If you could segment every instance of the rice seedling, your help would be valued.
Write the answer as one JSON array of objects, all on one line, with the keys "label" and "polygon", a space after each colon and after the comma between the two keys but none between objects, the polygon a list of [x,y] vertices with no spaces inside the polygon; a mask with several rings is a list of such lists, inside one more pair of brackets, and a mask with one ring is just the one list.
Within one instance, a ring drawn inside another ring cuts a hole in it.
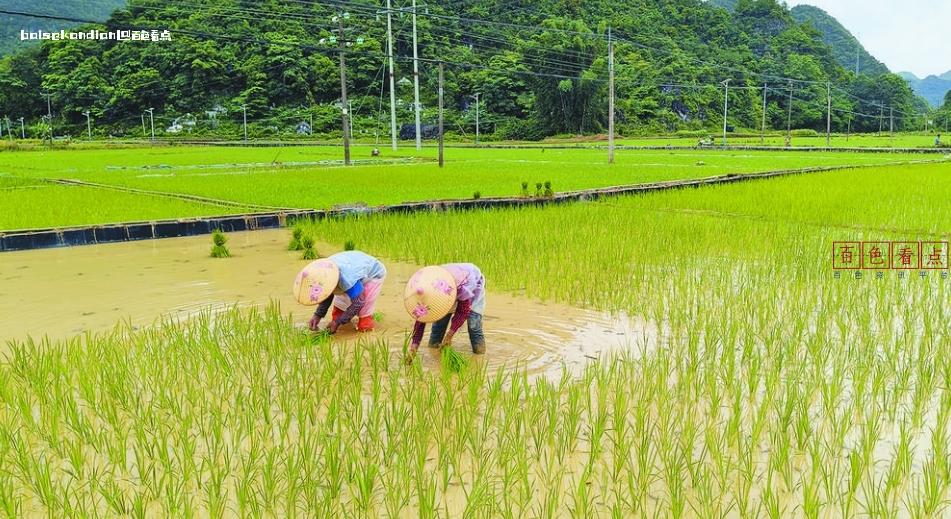
[{"label": "rice seedling", "polygon": [[302,260],[313,260],[319,257],[315,249],[315,241],[313,236],[308,234],[302,237],[301,241],[303,253],[302,254]]},{"label": "rice seedling", "polygon": [[343,250],[347,251],[351,251],[356,249],[355,241],[351,240],[346,240],[344,243]]},{"label": "rice seedling", "polygon": [[211,257],[216,258],[226,258],[232,256],[226,245],[227,237],[221,230],[213,230],[212,237],[213,246],[211,252]]},{"label": "rice seedling", "polygon": [[440,349],[440,362],[444,369],[450,372],[458,373],[464,370],[468,367],[469,363],[468,359],[450,346],[447,346]]},{"label": "rice seedling", "polygon": [[292,236],[287,248],[287,250],[292,251],[298,251],[303,250],[302,238],[303,236],[303,228],[299,223],[295,223],[292,228]]}]

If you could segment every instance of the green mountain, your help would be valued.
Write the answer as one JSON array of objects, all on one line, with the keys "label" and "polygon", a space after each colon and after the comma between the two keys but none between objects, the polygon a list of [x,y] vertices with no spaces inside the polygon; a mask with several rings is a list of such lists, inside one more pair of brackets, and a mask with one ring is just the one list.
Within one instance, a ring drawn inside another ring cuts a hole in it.
[{"label": "green mountain", "polygon": [[[0,10],[6,10],[44,14],[69,18],[73,17],[101,19],[107,16],[116,9],[125,5],[125,0],[0,0]],[[35,45],[35,42],[20,42],[20,30],[35,31],[39,30],[48,31],[72,28],[78,24],[68,22],[33,18],[14,15],[0,14],[0,56],[14,52],[30,45]]]},{"label": "green mountain", "polygon": [[857,68],[859,73],[874,76],[889,73],[888,68],[869,53],[853,35],[833,17],[820,8],[809,5],[799,5],[792,8],[790,12],[793,18],[799,22],[810,24],[819,31],[824,42],[830,46],[837,62],[845,68],[854,72]]},{"label": "green mountain", "polygon": [[930,106],[935,107],[941,106],[944,102],[946,94],[951,91],[951,71],[940,75],[931,75],[923,79],[910,72],[902,72],[898,74],[905,79],[916,93],[927,101]]},{"label": "green mountain", "polygon": [[[536,138],[555,134],[604,132],[607,124],[607,29],[612,27],[616,54],[617,127],[622,134],[707,130],[721,125],[724,80],[730,79],[730,126],[758,129],[762,116],[762,85],[768,82],[766,120],[771,128],[787,127],[788,78],[795,78],[792,115],[793,128],[825,130],[826,82],[833,84],[833,128],[877,129],[879,121],[850,115],[871,110],[866,100],[880,100],[901,111],[914,112],[916,99],[905,81],[894,75],[856,77],[841,66],[816,29],[797,22],[780,0],[737,0],[732,13],[698,0],[540,0],[517,3],[510,0],[430,0],[419,18],[422,101],[425,121],[435,119],[438,60],[445,63],[447,127],[454,129],[472,126],[471,95],[480,92],[483,121],[500,138]],[[31,46],[0,59],[0,113],[35,121],[48,110],[42,91],[50,92],[56,127],[78,133],[85,125],[84,111],[91,111],[98,128],[119,135],[141,132],[141,113],[154,107],[157,128],[172,128],[180,118],[196,130],[213,127],[237,132],[245,109],[254,133],[279,132],[312,118],[315,131],[329,136],[338,131],[340,89],[336,45],[330,38],[339,30],[330,18],[339,13],[339,3],[277,0],[130,0],[129,5],[106,17],[85,1],[86,10],[56,12],[104,22],[88,26],[109,29],[170,29],[170,42],[58,41]],[[377,13],[384,1],[342,2],[350,12],[345,24],[347,75],[357,132],[371,134],[379,128],[381,91],[385,92],[386,22]],[[412,78],[412,33],[408,16],[395,16],[396,78]],[[399,123],[412,122],[412,88],[397,88]],[[15,0],[17,10],[42,9],[40,0]]]}]

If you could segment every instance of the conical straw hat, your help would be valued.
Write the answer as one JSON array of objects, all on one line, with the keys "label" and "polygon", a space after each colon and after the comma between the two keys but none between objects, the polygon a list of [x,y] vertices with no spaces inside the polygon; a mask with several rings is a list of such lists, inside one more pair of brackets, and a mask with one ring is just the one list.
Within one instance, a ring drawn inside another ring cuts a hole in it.
[{"label": "conical straw hat", "polygon": [[404,291],[404,304],[407,311],[416,321],[424,323],[431,323],[439,320],[449,313],[456,302],[456,285],[455,280],[448,270],[438,266],[428,266],[417,271],[409,280]]},{"label": "conical straw hat", "polygon": [[329,259],[323,258],[314,261],[305,266],[295,278],[293,286],[293,293],[298,302],[304,305],[316,305],[328,298],[336,288],[339,280],[339,267]]}]

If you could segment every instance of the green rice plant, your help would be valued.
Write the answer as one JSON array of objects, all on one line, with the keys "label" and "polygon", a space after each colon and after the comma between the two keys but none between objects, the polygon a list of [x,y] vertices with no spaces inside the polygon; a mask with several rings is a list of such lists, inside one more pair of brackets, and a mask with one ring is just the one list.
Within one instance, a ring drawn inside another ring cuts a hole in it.
[{"label": "green rice plant", "polygon": [[292,229],[292,234],[291,239],[288,245],[287,250],[292,251],[298,251],[303,250],[303,245],[301,241],[303,234],[303,228],[300,223],[295,223]]},{"label": "green rice plant", "polygon": [[481,191],[475,191],[472,196],[473,199],[477,200],[482,198],[482,196]]},{"label": "green rice plant", "polygon": [[543,188],[543,183],[538,181],[535,185],[535,190],[534,197],[536,198],[540,198],[542,197],[544,193]]},{"label": "green rice plant", "polygon": [[544,187],[544,193],[543,193],[545,197],[550,198],[554,196],[554,192],[552,188],[552,184],[550,180],[546,181],[545,180]]},{"label": "green rice plant", "polygon": [[343,250],[346,251],[351,251],[356,249],[355,241],[351,240],[346,240],[344,243]]},{"label": "green rice plant", "polygon": [[444,370],[453,373],[459,373],[465,370],[469,366],[469,361],[466,357],[459,353],[450,346],[447,346],[440,349],[440,362]]},{"label": "green rice plant", "polygon": [[303,260],[313,260],[319,257],[314,247],[315,243],[313,236],[309,235],[305,235],[301,240],[302,248],[303,252],[302,257]]},{"label": "green rice plant", "polygon": [[529,185],[528,181],[522,181],[521,184],[520,196],[524,198],[528,198],[530,196],[528,187]]},{"label": "green rice plant", "polygon": [[227,241],[227,237],[220,229],[215,229],[212,234],[213,247],[211,251],[211,257],[216,258],[226,258],[231,256],[230,252],[225,244]]}]

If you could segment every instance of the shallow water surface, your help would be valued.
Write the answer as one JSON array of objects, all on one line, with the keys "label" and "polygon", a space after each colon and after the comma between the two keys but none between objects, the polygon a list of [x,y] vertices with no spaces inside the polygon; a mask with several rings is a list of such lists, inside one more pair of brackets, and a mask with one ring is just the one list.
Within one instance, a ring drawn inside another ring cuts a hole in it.
[{"label": "shallow water surface", "polygon": [[[294,276],[307,261],[300,259],[300,253],[285,250],[290,235],[285,229],[229,233],[230,259],[210,258],[211,237],[203,236],[6,253],[0,254],[0,343],[32,337],[66,338],[89,331],[105,331],[123,320],[135,326],[148,326],[163,318],[187,318],[203,311],[217,312],[231,307],[263,306],[274,300],[302,326],[314,308],[298,305],[290,293]],[[490,291],[484,321],[488,352],[482,359],[490,369],[521,364],[532,373],[560,373],[562,364],[574,371],[607,351],[639,349],[655,342],[657,330],[639,318],[607,314]],[[394,351],[400,351],[413,325],[400,299],[406,282],[419,266],[382,259],[389,273],[376,308],[383,320],[368,338],[387,337]],[[422,347],[420,356],[425,365],[436,365],[437,353]],[[460,351],[468,351],[468,338],[462,329],[453,344]],[[347,325],[337,334],[337,340],[350,340],[359,336]],[[331,245],[317,244],[322,256],[337,251]]]}]

